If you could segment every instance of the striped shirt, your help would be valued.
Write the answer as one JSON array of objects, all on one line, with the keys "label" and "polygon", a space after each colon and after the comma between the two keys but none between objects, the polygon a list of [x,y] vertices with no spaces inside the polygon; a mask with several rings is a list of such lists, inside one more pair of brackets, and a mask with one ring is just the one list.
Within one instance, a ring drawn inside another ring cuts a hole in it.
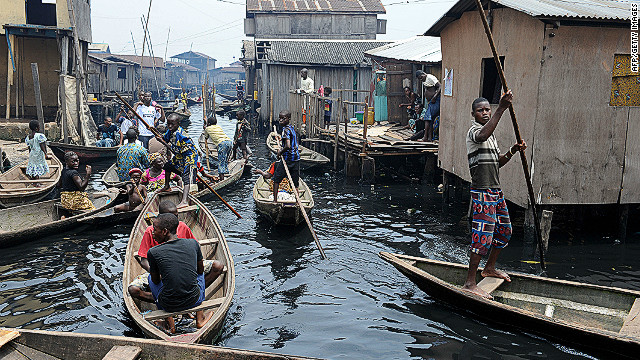
[{"label": "striped shirt", "polygon": [[231,141],[231,139],[227,136],[219,125],[211,125],[206,127],[205,132],[205,137],[210,138],[213,143],[213,145],[218,146],[221,142],[226,141]]},{"label": "striped shirt", "polygon": [[478,141],[477,137],[483,126],[474,120],[466,136],[466,143],[471,180],[471,188],[476,189],[500,188],[499,177],[499,164],[500,150],[498,146],[496,138],[493,134],[485,141]]},{"label": "striped shirt", "polygon": [[287,139],[289,139],[291,143],[291,147],[287,150],[283,152],[282,156],[284,160],[288,162],[295,161],[300,161],[300,156],[298,146],[298,140],[297,135],[292,125],[288,125],[283,128],[282,133],[282,145],[284,148]]}]

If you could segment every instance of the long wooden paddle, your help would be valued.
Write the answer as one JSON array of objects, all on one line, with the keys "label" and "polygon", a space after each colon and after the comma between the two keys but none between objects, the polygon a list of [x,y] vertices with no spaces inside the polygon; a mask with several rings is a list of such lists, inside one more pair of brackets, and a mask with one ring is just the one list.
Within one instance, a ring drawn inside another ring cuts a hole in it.
[{"label": "long wooden paddle", "polygon": [[[131,105],[116,92],[116,96],[127,106],[144,125],[148,129],[155,135],[162,144],[166,147],[168,151],[175,155],[175,154],[166,142],[162,138],[162,136],[156,128],[146,123],[139,114],[135,111]],[[213,189],[197,171],[196,174],[197,178],[214,194],[240,219],[243,217],[229,204]]]},{"label": "long wooden paddle", "polygon": [[327,259],[327,258],[317,236],[314,230],[298,193],[298,189],[294,185],[291,175],[285,160],[282,157],[281,159],[288,178],[289,183],[296,198],[297,203],[311,233],[323,259]]},{"label": "long wooden paddle", "polygon": [[[525,153],[521,149],[520,156],[528,191],[529,198],[532,208],[536,237],[538,245],[541,266],[542,270],[546,269],[544,258],[544,249],[542,241],[540,226],[535,197],[530,174],[528,167],[528,162]],[[505,93],[509,90],[506,81],[503,68],[498,55],[493,37],[485,14],[480,0],[475,0],[493,55],[494,61],[500,77],[503,89]],[[509,105],[509,110],[517,142],[521,144],[522,140],[514,109],[512,104]]]}]

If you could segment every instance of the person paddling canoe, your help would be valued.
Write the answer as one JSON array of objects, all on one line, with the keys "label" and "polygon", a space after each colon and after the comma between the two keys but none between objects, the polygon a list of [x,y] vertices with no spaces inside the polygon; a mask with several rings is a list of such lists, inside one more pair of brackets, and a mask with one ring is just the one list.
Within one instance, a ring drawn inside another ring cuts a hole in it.
[{"label": "person paddling canoe", "polygon": [[489,257],[481,275],[485,277],[497,277],[509,282],[511,281],[507,273],[494,267],[501,250],[508,245],[512,231],[508,209],[499,182],[499,168],[505,165],[517,151],[524,151],[527,144],[523,141],[512,146],[509,151],[501,155],[494,132],[502,115],[509,107],[513,97],[510,90],[502,95],[496,112],[492,115],[489,101],[481,97],[473,101],[471,113],[474,120],[467,134],[466,143],[471,180],[471,192],[473,214],[472,225],[472,236],[468,274],[463,289],[486,298],[492,298],[489,294],[476,285],[476,274],[481,258],[489,252]]}]

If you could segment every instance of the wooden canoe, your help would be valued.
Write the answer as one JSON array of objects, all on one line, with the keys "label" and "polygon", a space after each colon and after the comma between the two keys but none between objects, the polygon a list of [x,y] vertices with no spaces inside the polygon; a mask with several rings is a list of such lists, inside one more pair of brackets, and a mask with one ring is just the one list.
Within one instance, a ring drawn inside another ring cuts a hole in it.
[{"label": "wooden canoe", "polygon": [[[217,147],[212,144],[210,140],[208,142],[209,151],[208,154],[209,154],[209,158],[215,161],[217,161],[218,154]],[[207,153],[205,145],[205,139],[204,132],[202,132],[198,140],[198,145],[201,152],[203,154]],[[249,154],[253,153],[247,144],[247,149]],[[236,151],[240,152],[240,157],[242,154],[240,148]],[[230,156],[232,155],[231,153]]]},{"label": "wooden canoe", "polygon": [[132,223],[138,217],[142,210],[134,210],[122,212],[115,212],[114,208],[110,208],[102,211],[98,213],[85,217],[79,220],[79,223],[86,224],[96,225],[115,224],[119,224]]},{"label": "wooden canoe", "polygon": [[164,360],[187,359],[212,360],[216,359],[237,360],[274,360],[305,359],[309,358],[255,351],[234,349],[207,345],[184,344],[148,339],[141,339],[128,337],[52,331],[17,329],[0,329],[0,359],[85,360],[117,359],[122,360]]},{"label": "wooden canoe", "polygon": [[[229,174],[227,174],[223,180],[212,184],[213,189],[217,191],[237,181],[243,174],[245,165],[244,160],[236,160],[228,163]],[[190,192],[199,199],[211,194],[210,190],[206,187],[203,189],[198,191],[196,186],[192,186],[193,191]]]},{"label": "wooden canoe", "polygon": [[196,238],[201,244],[204,259],[217,260],[225,263],[226,271],[206,289],[206,298],[201,306],[209,306],[205,311],[214,311],[214,314],[206,325],[194,332],[176,335],[169,335],[155,326],[148,318],[158,317],[158,313],[167,314],[163,312],[159,312],[154,304],[140,301],[131,297],[128,292],[128,284],[145,271],[134,257],[137,253],[145,230],[149,225],[146,218],[157,213],[160,202],[168,200],[179,204],[182,191],[155,193],[143,209],[131,232],[126,252],[123,279],[123,294],[126,307],[135,322],[148,337],[183,343],[212,343],[219,335],[232,300],[235,288],[235,276],[233,260],[222,231],[216,219],[206,206],[192,195],[189,196],[189,207],[180,209],[179,219],[188,225]]},{"label": "wooden canoe", "polygon": [[[300,170],[304,171],[318,165],[323,165],[329,163],[330,159],[323,155],[301,145],[298,145],[299,150],[300,154]],[[276,154],[280,148],[280,144],[278,140],[278,135],[272,131],[267,138],[267,145],[272,154]]]},{"label": "wooden canoe", "polygon": [[[10,246],[40,239],[43,236],[57,233],[71,229],[82,224],[78,221],[85,217],[93,215],[102,211],[114,205],[114,201],[118,194],[114,190],[100,193],[88,194],[96,209],[91,211],[74,212],[74,214],[70,214],[59,206],[59,200],[52,200],[9,208],[0,210],[0,219],[4,219],[0,224],[0,248]],[[66,218],[62,219],[63,214]]]},{"label": "wooden canoe", "polygon": [[173,113],[177,114],[179,117],[179,121],[182,127],[183,125],[188,126],[189,123],[190,125],[190,116],[192,115],[190,111],[189,110],[184,108],[179,108],[181,109],[173,110],[169,110],[165,112],[166,117],[167,116]]},{"label": "wooden canoe", "polygon": [[103,183],[108,187],[122,187],[125,185],[126,181],[120,181],[116,170],[117,168],[117,164],[115,163],[109,167],[102,176],[101,179],[102,183]]},{"label": "wooden canoe", "polygon": [[[4,173],[0,174],[0,208],[5,208],[33,203],[41,200],[49,195],[55,188],[60,178],[63,164],[55,156],[51,156],[51,160],[47,160],[50,169],[49,173],[36,180],[31,180],[25,173],[28,161],[23,162]],[[41,187],[35,187],[35,184],[41,184]]]},{"label": "wooden canoe", "polygon": [[[492,290],[493,301],[460,290],[466,278],[468,266],[464,265],[380,251],[379,256],[394,266],[426,293],[433,297],[474,313],[491,321],[521,328],[526,331],[591,348],[599,352],[611,352],[619,355],[637,358],[640,348],[640,292],[623,289],[541,277],[523,274],[510,274],[512,283],[498,281],[494,278],[488,278],[478,283],[484,290]],[[478,281],[482,277],[478,271]]]},{"label": "wooden canoe", "polygon": [[[291,202],[283,202],[279,199],[276,204],[268,198],[273,193],[269,189],[269,183],[261,175],[256,182],[253,189],[253,197],[258,211],[267,216],[277,225],[297,225],[305,220],[300,209],[295,199]],[[310,190],[305,182],[300,179],[299,184],[300,198],[308,215],[310,214],[314,206],[314,201]]]},{"label": "wooden canoe", "polygon": [[59,159],[64,162],[64,153],[71,150],[77,154],[81,163],[91,163],[104,160],[115,159],[117,155],[117,151],[120,146],[108,147],[87,146],[71,144],[67,144],[58,142],[48,142],[48,145]]}]

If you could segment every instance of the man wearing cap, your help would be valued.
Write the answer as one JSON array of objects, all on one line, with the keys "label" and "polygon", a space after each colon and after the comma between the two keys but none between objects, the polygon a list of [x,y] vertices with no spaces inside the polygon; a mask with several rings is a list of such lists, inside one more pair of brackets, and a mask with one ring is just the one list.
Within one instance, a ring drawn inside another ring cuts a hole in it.
[{"label": "man wearing cap", "polygon": [[426,111],[426,116],[422,120],[426,122],[424,131],[417,133],[408,140],[427,141],[438,140],[438,135],[437,130],[439,126],[440,108],[440,97],[441,85],[438,80],[434,75],[418,70],[416,76],[422,83],[423,99]]}]

